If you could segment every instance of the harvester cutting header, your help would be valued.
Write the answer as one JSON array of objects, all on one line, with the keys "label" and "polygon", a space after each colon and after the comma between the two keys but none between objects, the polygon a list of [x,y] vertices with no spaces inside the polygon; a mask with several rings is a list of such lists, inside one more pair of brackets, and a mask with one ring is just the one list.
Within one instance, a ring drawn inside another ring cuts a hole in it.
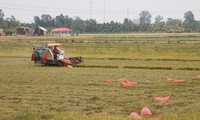
[{"label": "harvester cutting header", "polygon": [[58,46],[62,46],[61,45],[60,43],[49,43],[51,44],[43,45],[38,45],[34,46],[32,56],[32,61],[36,62],[34,63],[41,62],[41,64],[45,65],[58,66],[73,66],[77,64],[81,64],[79,63],[83,62],[82,57],[65,57],[64,55],[64,51],[59,49]]}]

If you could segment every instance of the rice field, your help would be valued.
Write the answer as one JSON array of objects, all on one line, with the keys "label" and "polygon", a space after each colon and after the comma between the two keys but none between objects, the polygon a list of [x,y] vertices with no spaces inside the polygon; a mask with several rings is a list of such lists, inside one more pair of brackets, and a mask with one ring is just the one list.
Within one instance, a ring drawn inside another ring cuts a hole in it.
[{"label": "rice field", "polygon": [[[140,110],[144,107],[149,107],[153,115],[149,117],[145,117],[142,119],[155,118],[162,116],[162,120],[198,120],[200,116],[200,104],[199,100],[200,88],[200,70],[199,43],[200,39],[197,34],[187,35],[183,34],[179,35],[152,34],[148,35],[143,35],[138,34],[134,35],[88,35],[68,38],[30,37],[2,37],[0,44],[0,110],[0,119],[12,119],[19,120],[24,119],[33,120],[37,119],[82,120],[129,120],[129,113],[136,112],[140,114]],[[85,62],[80,65],[70,68],[41,66],[30,61],[30,57],[32,52],[32,45],[51,42],[54,40],[64,45],[60,48],[64,50],[67,56],[83,56]],[[139,84],[129,87],[121,87],[120,81],[123,77],[131,81],[139,82]],[[171,100],[164,102],[158,102],[153,100],[154,97],[162,97],[170,95]],[[183,83],[173,83],[165,80],[165,78],[172,78],[181,80],[187,81]],[[107,80],[112,80],[111,84],[106,83]],[[146,83],[147,79],[152,83]],[[78,42],[68,42],[73,40]]]}]

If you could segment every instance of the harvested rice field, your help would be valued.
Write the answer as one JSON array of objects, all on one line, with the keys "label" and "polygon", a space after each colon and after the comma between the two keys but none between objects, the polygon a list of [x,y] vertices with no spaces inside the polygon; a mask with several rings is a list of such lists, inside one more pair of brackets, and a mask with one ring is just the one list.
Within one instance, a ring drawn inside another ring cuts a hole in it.
[{"label": "harvested rice field", "polygon": [[[47,119],[64,120],[68,119],[73,120],[129,120],[132,112],[138,113],[140,116],[142,108],[148,107],[152,115],[148,116],[142,116],[141,119],[152,119],[175,120],[179,119],[184,120],[198,120],[200,117],[200,104],[199,100],[200,90],[200,55],[199,51],[200,45],[200,38],[198,34],[191,35],[179,34],[174,35],[168,34],[159,34],[145,35],[137,34],[133,35],[83,35],[76,37],[56,38],[46,37],[42,38],[38,37],[20,37],[16,36],[10,37],[1,37],[0,46],[0,113],[0,119],[10,119],[19,120],[24,119],[32,120]],[[66,56],[83,56],[84,63],[71,67],[60,67],[44,66],[39,63],[33,63],[30,59],[32,48],[35,44],[46,44],[50,42],[55,42],[63,44],[60,48],[64,50]],[[170,96],[170,99],[166,99],[162,101],[165,96]],[[134,82],[138,84],[128,84]]]}]

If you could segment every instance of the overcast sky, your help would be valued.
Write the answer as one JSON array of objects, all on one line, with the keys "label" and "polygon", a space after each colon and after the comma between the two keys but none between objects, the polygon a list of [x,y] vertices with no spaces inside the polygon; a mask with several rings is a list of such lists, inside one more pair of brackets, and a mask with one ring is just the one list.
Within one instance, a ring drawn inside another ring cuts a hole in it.
[{"label": "overcast sky", "polygon": [[175,19],[184,19],[184,14],[188,11],[192,11],[194,15],[196,20],[200,20],[200,0],[0,0],[0,9],[2,9],[5,15],[4,19],[14,15],[16,19],[22,22],[27,22],[29,23],[34,22],[34,16],[39,16],[40,18],[42,14],[48,14],[54,17],[61,14],[66,15],[73,18],[77,16],[84,20],[91,19],[96,19],[98,23],[109,22],[112,20],[116,22],[123,22],[124,18],[134,19],[138,19],[140,13],[144,10],[149,11],[152,15],[152,22],[154,22],[154,18],[158,15],[163,16],[165,21],[168,17]]}]

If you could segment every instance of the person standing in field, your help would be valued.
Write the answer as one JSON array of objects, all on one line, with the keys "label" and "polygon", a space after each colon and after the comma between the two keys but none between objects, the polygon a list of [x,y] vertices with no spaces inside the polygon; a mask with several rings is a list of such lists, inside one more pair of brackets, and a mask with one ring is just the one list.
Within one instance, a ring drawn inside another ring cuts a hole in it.
[{"label": "person standing in field", "polygon": [[32,59],[35,63],[39,60],[38,59],[39,54],[37,50],[36,51],[34,47],[33,49],[32,55]]},{"label": "person standing in field", "polygon": [[44,52],[42,48],[41,48],[39,52],[39,56],[40,60],[41,60],[43,52]]}]

